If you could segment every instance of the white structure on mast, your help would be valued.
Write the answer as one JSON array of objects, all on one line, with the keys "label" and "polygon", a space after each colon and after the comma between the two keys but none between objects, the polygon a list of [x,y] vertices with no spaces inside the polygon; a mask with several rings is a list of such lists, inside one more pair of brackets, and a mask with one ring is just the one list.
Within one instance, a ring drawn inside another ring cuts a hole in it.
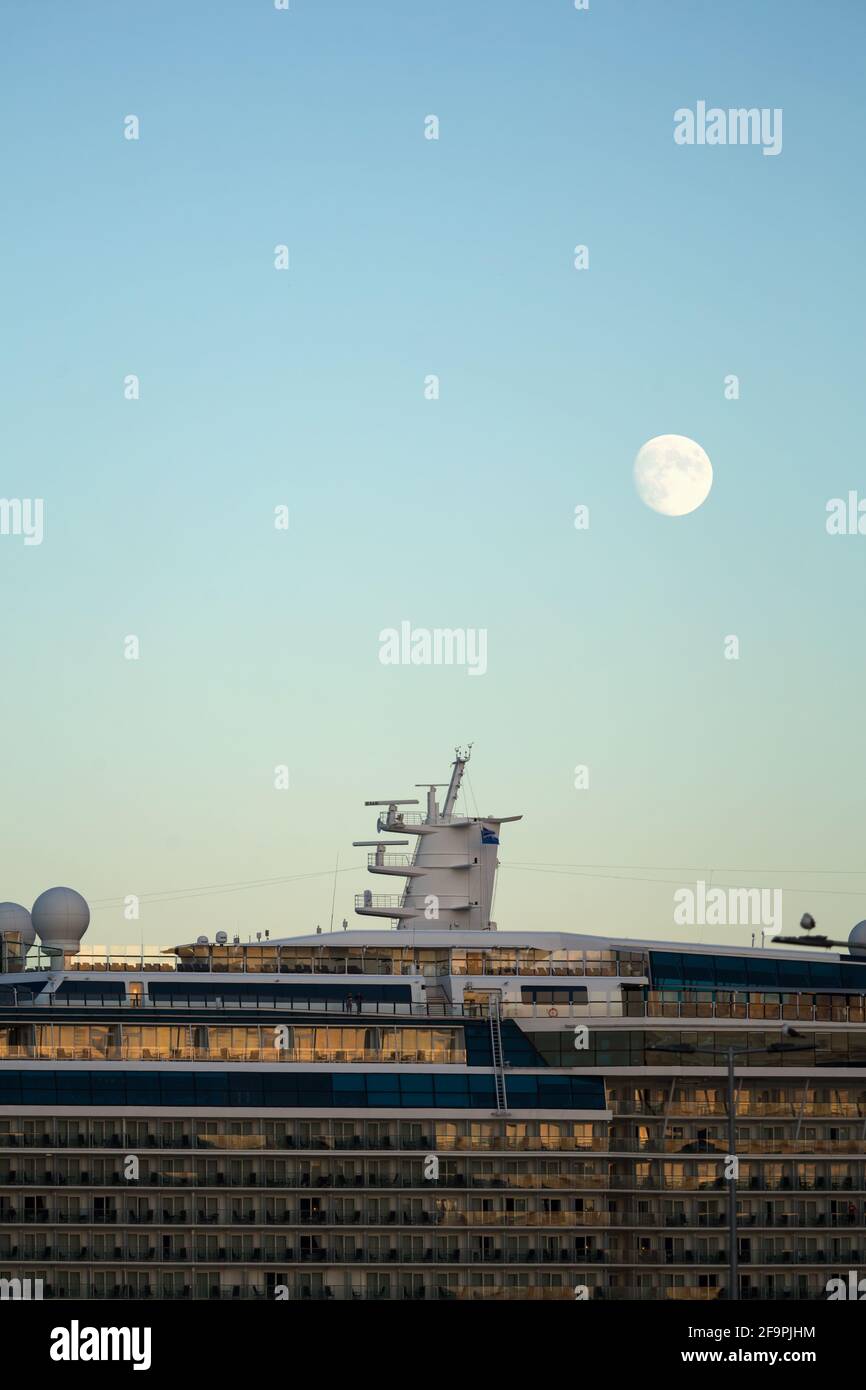
[{"label": "white structure on mast", "polygon": [[420,804],[417,799],[368,800],[365,805],[387,808],[377,818],[377,832],[417,836],[414,856],[387,852],[409,844],[407,839],[352,842],[356,846],[374,850],[368,857],[368,873],[404,877],[407,883],[401,895],[363,893],[356,897],[355,910],[359,915],[390,918],[401,928],[496,930],[491,918],[498,859],[500,825],[523,817],[469,816],[456,813],[456,802],[472,747],[457,750],[442,810],[437,806],[436,793],[441,784],[420,784],[428,788],[426,816],[397,809]]}]

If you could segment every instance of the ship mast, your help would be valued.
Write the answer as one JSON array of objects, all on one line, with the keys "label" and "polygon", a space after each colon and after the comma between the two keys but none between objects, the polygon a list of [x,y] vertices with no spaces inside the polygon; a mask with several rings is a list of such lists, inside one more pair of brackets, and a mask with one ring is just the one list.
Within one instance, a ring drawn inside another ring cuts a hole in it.
[{"label": "ship mast", "polygon": [[406,839],[353,842],[371,848],[367,868],[372,875],[406,881],[402,893],[373,894],[372,890],[356,895],[355,910],[360,916],[389,918],[400,928],[452,930],[496,930],[491,918],[497,869],[500,825],[522,817],[474,816],[456,812],[456,803],[472,746],[456,749],[451,776],[441,813],[436,804],[437,783],[420,784],[427,788],[426,815],[401,810],[419,802],[396,799],[367,801],[365,805],[387,808],[377,816],[377,834],[418,837],[413,856],[388,852],[406,845]]},{"label": "ship mast", "polygon": [[465,767],[470,759],[472,744],[462,751],[459,747],[455,749],[455,760],[453,765],[451,778],[443,808],[443,817],[449,817],[453,812],[461,785]]}]

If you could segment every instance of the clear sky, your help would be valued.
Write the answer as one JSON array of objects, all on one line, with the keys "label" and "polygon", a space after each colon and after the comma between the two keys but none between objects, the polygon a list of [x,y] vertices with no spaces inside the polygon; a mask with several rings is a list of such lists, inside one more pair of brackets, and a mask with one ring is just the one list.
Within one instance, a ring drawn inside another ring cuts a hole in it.
[{"label": "clear sky", "polygon": [[[74,4],[5,0],[0,20],[2,497],[45,499],[44,543],[0,535],[1,897],[29,903],[43,887],[68,882],[96,903],[91,941],[168,942],[211,930],[301,932],[330,920],[333,864],[361,866],[350,840],[374,835],[365,797],[412,795],[412,783],[447,777],[455,742],[474,740],[471,781],[480,811],[525,816],[503,833],[499,926],[673,935],[673,888],[714,872],[714,883],[783,887],[787,927],[807,908],[833,933],[866,915],[864,665],[865,536],[828,536],[826,501],[866,487],[863,453],[863,5],[857,0],[592,0],[587,13],[565,0],[293,0],[285,13],[268,0],[83,0]],[[714,486],[702,508],[678,519],[655,514],[635,494],[631,464],[643,442],[665,432],[695,438],[713,460]],[[783,151],[674,144],[674,110],[699,103],[783,110]],[[488,670],[381,665],[378,633],[401,623],[487,631]],[[336,921],[371,881],[360,867],[337,878]],[[172,891],[130,925],[111,900]],[[281,878],[290,882],[184,897],[183,890]],[[590,507],[589,530],[574,530],[575,505]],[[123,398],[128,374],[140,377],[140,400]],[[274,269],[274,246],[289,247],[289,270]],[[427,375],[440,376],[440,399],[424,399]],[[575,245],[589,247],[589,269],[574,270]],[[290,507],[289,531],[274,529],[277,505]],[[575,765],[589,767],[589,789],[574,789]],[[139,117],[140,139],[123,138],[126,116]],[[726,636],[739,637],[740,660],[725,660]],[[739,376],[739,400],[724,398],[727,375]],[[124,658],[126,636],[139,637],[140,659]],[[439,117],[439,140],[423,138],[427,116]],[[273,788],[279,764],[289,766],[289,790]]]}]

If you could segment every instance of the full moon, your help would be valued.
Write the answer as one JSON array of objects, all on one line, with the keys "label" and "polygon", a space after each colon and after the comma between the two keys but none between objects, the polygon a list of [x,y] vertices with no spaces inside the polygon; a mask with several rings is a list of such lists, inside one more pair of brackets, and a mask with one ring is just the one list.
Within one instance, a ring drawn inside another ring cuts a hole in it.
[{"label": "full moon", "polygon": [[637,490],[642,500],[655,511],[668,516],[682,516],[695,510],[704,502],[712,487],[713,471],[709,458],[699,444],[687,437],[671,434],[654,437],[643,445],[635,458],[634,474]]}]

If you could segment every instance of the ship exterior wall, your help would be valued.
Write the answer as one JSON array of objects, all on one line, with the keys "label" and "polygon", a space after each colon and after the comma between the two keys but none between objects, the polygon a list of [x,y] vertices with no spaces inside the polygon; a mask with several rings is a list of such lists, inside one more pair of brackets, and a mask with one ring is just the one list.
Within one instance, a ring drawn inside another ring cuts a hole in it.
[{"label": "ship exterior wall", "polygon": [[[728,1118],[718,1075],[646,1073],[608,1077],[604,1112],[513,1112],[369,1109],[367,1113],[203,1107],[194,1115],[180,1107],[150,1108],[3,1106],[0,1110],[0,1278],[42,1279],[45,1298],[296,1299],[712,1299],[726,1296],[726,1184],[720,1167]],[[866,1078],[777,1075],[745,1077],[738,1096],[740,1298],[825,1298],[829,1279],[866,1272],[864,1153]],[[136,1179],[123,1176],[128,1157],[139,1159]],[[431,1156],[439,1160],[436,1177],[427,1176]]]}]

